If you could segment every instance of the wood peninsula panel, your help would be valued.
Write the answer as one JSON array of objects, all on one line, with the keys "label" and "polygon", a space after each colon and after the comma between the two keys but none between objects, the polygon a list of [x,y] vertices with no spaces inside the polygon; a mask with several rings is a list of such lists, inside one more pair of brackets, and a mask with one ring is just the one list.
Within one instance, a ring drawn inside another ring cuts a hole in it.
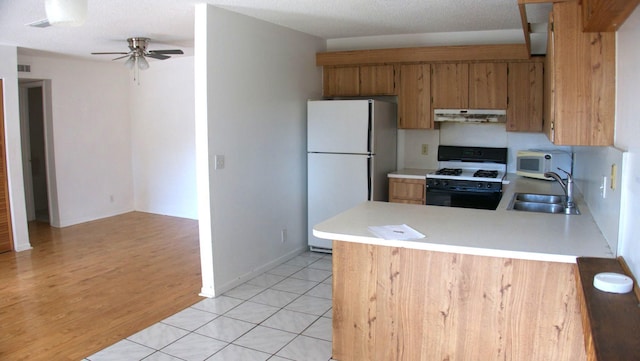
[{"label": "wood peninsula panel", "polygon": [[413,204],[425,204],[426,188],[426,179],[394,178],[389,178],[389,202]]},{"label": "wood peninsula panel", "polygon": [[469,68],[469,108],[484,109],[507,109],[507,82],[508,68],[507,63],[470,63]]},{"label": "wood peninsula panel", "polygon": [[349,67],[325,67],[323,70],[323,96],[358,96],[360,91],[359,87],[360,83],[359,74],[359,67],[355,66]]},{"label": "wood peninsula panel", "polygon": [[434,129],[431,103],[431,87],[430,82],[431,76],[429,64],[408,64],[399,66],[399,78],[400,78],[398,90],[398,127],[402,129]]},{"label": "wood peninsula panel", "polygon": [[508,88],[508,93],[507,120],[506,127],[507,131],[542,132],[543,94],[543,63],[509,63]]},{"label": "wood peninsula panel", "polygon": [[451,108],[456,109],[464,109],[469,107],[469,64],[465,63],[440,63],[432,65],[431,88],[433,109],[447,109]]},{"label": "wood peninsula panel", "polygon": [[396,79],[397,72],[395,70],[393,65],[371,65],[367,66],[359,66],[359,78],[360,84],[359,95],[363,96],[376,95],[396,95],[396,85],[398,82]]},{"label": "wood peninsula panel", "polygon": [[455,254],[333,241],[333,358],[339,360],[414,361],[425,360],[511,360],[580,361],[586,359],[573,264],[568,264]]},{"label": "wood peninsula panel", "polygon": [[457,46],[421,47],[407,48],[379,49],[326,52],[316,54],[316,66],[339,66],[396,63],[438,62],[467,61],[529,59],[530,55],[524,44],[505,44],[503,45],[479,45]]}]

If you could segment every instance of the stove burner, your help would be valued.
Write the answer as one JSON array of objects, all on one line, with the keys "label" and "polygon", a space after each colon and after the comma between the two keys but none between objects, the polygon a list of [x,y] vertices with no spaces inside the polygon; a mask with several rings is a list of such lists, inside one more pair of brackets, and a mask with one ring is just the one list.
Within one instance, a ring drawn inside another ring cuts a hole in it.
[{"label": "stove burner", "polygon": [[498,174],[498,171],[494,170],[479,170],[475,172],[473,176],[475,177],[488,178],[497,178]]},{"label": "stove burner", "polygon": [[458,176],[462,173],[462,169],[458,168],[443,168],[438,170],[437,170],[435,174],[438,175],[454,176]]}]

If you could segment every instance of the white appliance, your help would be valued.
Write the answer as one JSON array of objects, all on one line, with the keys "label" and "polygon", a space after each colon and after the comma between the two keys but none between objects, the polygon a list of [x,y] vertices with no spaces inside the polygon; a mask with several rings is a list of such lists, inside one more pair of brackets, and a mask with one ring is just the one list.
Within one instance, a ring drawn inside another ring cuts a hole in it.
[{"label": "white appliance", "polygon": [[308,242],[312,251],[331,252],[332,241],[315,237],[312,233],[315,225],[363,202],[370,200],[386,201],[388,192],[387,174],[396,170],[396,147],[397,140],[396,107],[394,103],[367,99],[363,100],[308,100],[307,116],[308,204]]},{"label": "white appliance", "polygon": [[439,145],[438,150],[438,163],[439,169],[426,175],[426,191],[425,204],[430,205],[495,210],[499,204],[502,196],[502,184],[507,168],[507,148],[499,148]]},{"label": "white appliance", "polygon": [[533,149],[531,150],[524,150],[518,151],[517,155],[516,174],[527,177],[548,180],[554,180],[551,178],[547,178],[543,175],[547,172],[556,172],[560,169],[572,174],[572,154],[561,150],[545,150]]}]

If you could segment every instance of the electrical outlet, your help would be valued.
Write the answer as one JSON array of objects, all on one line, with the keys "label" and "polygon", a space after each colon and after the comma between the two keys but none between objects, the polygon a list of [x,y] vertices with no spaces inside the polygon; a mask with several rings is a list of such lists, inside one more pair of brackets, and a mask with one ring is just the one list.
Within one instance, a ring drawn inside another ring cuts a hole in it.
[{"label": "electrical outlet", "polygon": [[427,154],[428,156],[428,144],[422,144],[421,150],[421,154],[426,156]]},{"label": "electrical outlet", "polygon": [[215,161],[215,170],[224,169],[225,165],[225,160],[224,155],[215,155],[214,159]]},{"label": "electrical outlet", "polygon": [[287,238],[287,229],[285,228],[284,227],[281,231],[281,243],[285,243]]},{"label": "electrical outlet", "polygon": [[616,181],[617,181],[616,177],[617,173],[617,166],[615,163],[611,165],[610,184],[610,186],[611,190],[615,190],[616,186]]}]

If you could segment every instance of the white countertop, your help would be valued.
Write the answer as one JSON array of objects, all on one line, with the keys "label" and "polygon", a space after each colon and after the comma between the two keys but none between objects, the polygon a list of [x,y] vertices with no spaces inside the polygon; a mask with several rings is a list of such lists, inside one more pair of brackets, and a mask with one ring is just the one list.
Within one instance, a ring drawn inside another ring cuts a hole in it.
[{"label": "white countertop", "polygon": [[[575,259],[580,256],[613,258],[614,254],[594,221],[588,208],[579,194],[576,198],[581,215],[564,215],[506,210],[514,192],[523,192],[553,194],[564,194],[557,182],[524,178],[509,174],[509,184],[503,185],[503,197],[496,211],[380,202],[366,202],[316,225],[312,231],[315,236],[326,239],[395,247],[499,257],[570,263],[575,263]],[[368,226],[396,225],[406,224],[426,236],[425,238],[405,241],[379,239],[367,230]]]},{"label": "white countertop", "polygon": [[415,179],[419,179],[426,180],[426,175],[435,169],[427,169],[409,168],[405,168],[388,174],[388,178],[396,178]]}]

